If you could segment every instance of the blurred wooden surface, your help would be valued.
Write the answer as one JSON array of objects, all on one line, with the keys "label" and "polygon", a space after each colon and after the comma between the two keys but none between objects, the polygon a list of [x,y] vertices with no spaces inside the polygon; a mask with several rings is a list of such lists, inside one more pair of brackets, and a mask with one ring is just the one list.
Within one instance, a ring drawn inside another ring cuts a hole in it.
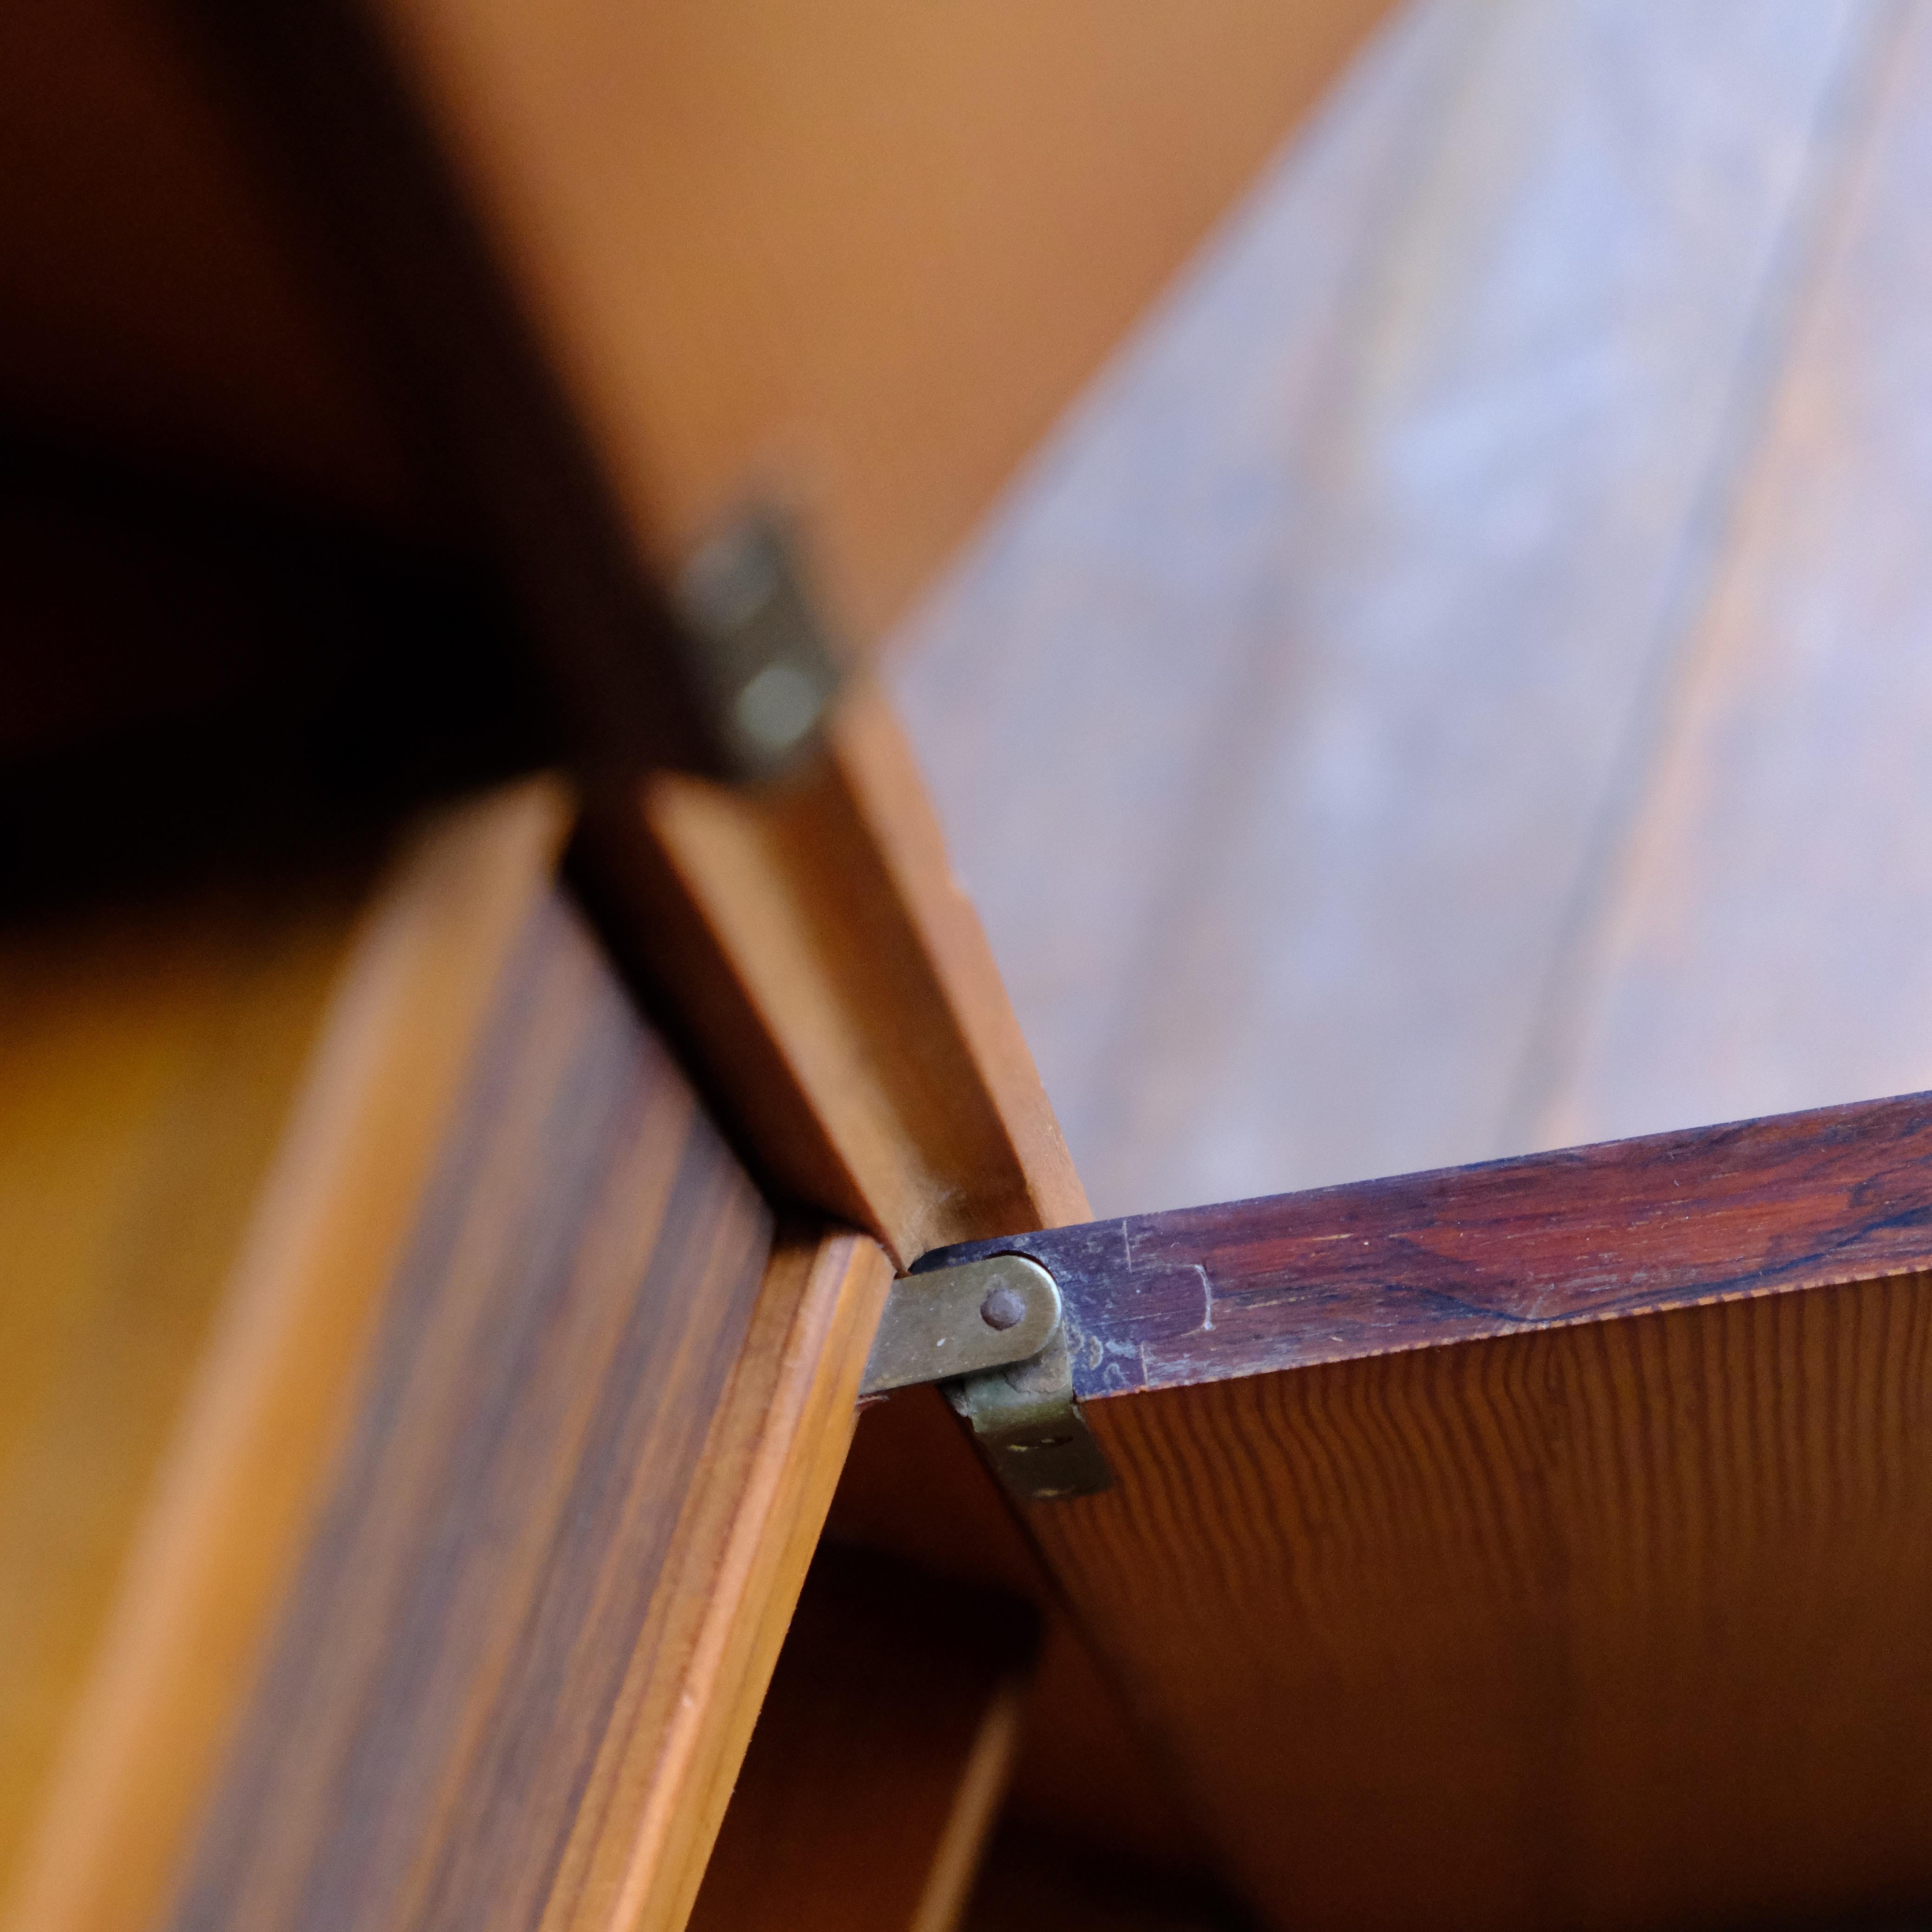
[{"label": "blurred wooden surface", "polygon": [[1107,1674],[1021,1522],[938,1389],[909,1388],[866,1406],[829,1515],[827,1537],[844,1546],[878,1551],[973,1589],[997,1591],[1032,1601],[1043,1623],[1040,1654],[1029,1688],[1010,1802],[1044,1838],[1123,1867],[1170,1875],[1197,1870],[1204,1852],[1179,1789],[1127,1714],[1118,1684]]},{"label": "blurred wooden surface", "polygon": [[123,1557],[188,1388],[352,932],[367,880],[354,875],[257,896],[206,892],[194,904],[100,914],[7,936],[0,955],[0,1224],[8,1230],[0,1372],[0,1889],[14,1862],[112,1602]]},{"label": "blurred wooden surface", "polygon": [[379,9],[407,53],[615,493],[660,559],[675,558],[755,480],[797,495],[821,539],[826,567],[859,632],[869,635],[898,610],[1072,392],[1352,50],[1384,0],[1220,0],[1180,13],[1144,0],[1038,7],[1017,0],[910,13],[886,0],[844,0],[835,9],[771,0],[614,10],[576,3],[532,11],[431,0],[383,0]]},{"label": "blurred wooden surface", "polygon": [[[203,1072],[262,1144],[198,1210],[245,1225],[178,1250],[186,1282],[148,1311],[155,1374],[121,1426],[148,1462],[103,1426],[98,1507],[119,1547],[51,1563],[9,1666],[44,1672],[9,1724],[54,1736],[23,1744],[8,1923],[38,1932],[180,1924],[475,1924],[677,1923],[694,1888],[850,1436],[857,1380],[890,1270],[863,1236],[772,1229],[771,1214],[554,882],[568,801],[540,784],[448,814],[419,841],[328,956],[323,998],[308,964],[331,899],[267,932],[271,968],[258,990],[236,977],[262,943],[235,918],[176,934],[226,1013]],[[229,1143],[195,1126],[194,1003],[182,1000],[178,1076],[120,1096],[148,1138],[148,1187],[120,1216],[126,1240],[77,1244],[76,1321],[158,1238],[132,1210],[167,1207],[172,1160],[199,1177]],[[10,1448],[16,1486],[98,1474],[70,1461],[65,1376]],[[90,1106],[86,1028],[44,1040],[40,1121]],[[70,970],[67,1006],[95,1016],[122,1080],[127,1026],[146,1012]],[[139,1137],[70,1167],[110,1210],[116,1173],[143,1151]],[[49,1660],[40,1636],[62,1592],[85,1653]],[[150,1058],[166,1060],[172,1036],[149,1028]]]},{"label": "blurred wooden surface", "polygon": [[[133,1508],[102,1570],[114,1586],[89,1652],[64,1691],[58,1750],[45,1772],[8,1881],[8,1923],[24,1926],[144,1926],[152,1923],[220,1758],[258,1645],[302,1546],[386,1277],[400,1252],[504,962],[555,863],[568,808],[552,789],[539,785],[452,815],[418,842],[358,916],[330,973],[326,1010],[297,1013],[293,1042],[267,1031],[244,1043],[264,1079],[296,1057],[292,1086],[265,1096],[266,1144],[256,1185],[226,1239],[181,1256],[200,1269],[172,1348],[194,1352],[148,1466],[123,1472]],[[199,1196],[222,1143],[170,1118],[154,1128],[182,1193]],[[86,1088],[86,1064],[70,1055],[68,1028],[34,1100],[54,1118]],[[76,974],[73,991],[107,1017],[126,1010],[110,957],[96,985]],[[148,1226],[126,1258],[106,1252],[98,1262],[144,1268],[162,1233]],[[14,1448],[23,1469],[58,1457],[64,1444],[28,1438]],[[50,1294],[84,1296],[91,1283],[84,1276],[45,1283]],[[190,982],[208,971],[190,927]],[[109,926],[96,936],[110,949],[121,936]]]},{"label": "blurred wooden surface", "polygon": [[1754,1112],[1932,1084],[1932,762],[1931,575],[1923,535],[1932,510],[1932,362],[1923,320],[1932,308],[1932,238],[1920,216],[1917,187],[1932,166],[1932,14],[1915,5],[1874,82],[1835,218],[1774,383],[1738,514],[1714,562],[1627,841],[1606,868],[1551,1038],[1534,1137],[1641,1132],[1720,1113]]},{"label": "blurred wooden surface", "polygon": [[1912,212],[1932,97],[1921,0],[1718,0],[1700,8],[1436,0],[1406,10],[1165,308],[1088,395],[902,640],[898,687],[944,820],[1096,1210],[1111,1214],[1211,1201],[1922,1086],[1932,1082],[1932,847],[1907,829],[1930,814],[1921,642],[1932,619],[1924,226]]},{"label": "blurred wooden surface", "polygon": [[1748,1925],[1922,1904],[1932,1888],[1932,1664],[1912,1635],[1932,1611],[1932,1100],[1920,1096],[1112,1224],[1091,1231],[1098,1270],[1082,1274],[1083,1230],[1047,1236],[1088,1381],[1088,1416],[1116,1472],[1111,1492],[1029,1512],[1032,1532],[1132,1701],[1166,1744],[1223,1872],[1270,1924],[1345,1928]]},{"label": "blurred wooden surface", "polygon": [[[868,637],[902,607],[1057,411],[1347,58],[1388,0],[1221,0],[1181,16],[1154,4],[1035,8],[1014,0],[923,15],[865,0],[828,10],[773,0],[622,10],[344,3],[242,24],[256,52],[284,32],[350,119],[400,194],[408,146],[390,140],[369,56],[394,63],[428,121],[519,333],[585,438],[629,542],[662,565],[751,490],[774,490],[807,512],[848,620]],[[466,478],[425,431],[485,358],[442,224],[416,230],[419,256],[344,282],[341,202],[317,223],[302,207],[334,164],[272,152],[285,134],[301,148],[320,128],[207,56],[240,17],[214,0],[156,9],[98,0],[61,8],[32,0],[5,26],[0,210],[0,404],[13,418],[125,453],[258,478],[365,520],[460,536]],[[403,316],[382,278],[394,268],[442,316]],[[414,201],[383,213],[401,236],[421,212]]]},{"label": "blurred wooden surface", "polygon": [[805,1586],[689,1924],[694,1932],[802,1932],[809,1928],[876,1929],[876,1932],[950,1932],[958,1922],[1010,1775],[1036,1624],[1025,1603],[940,1580],[897,1562],[829,1544],[821,1549]]},{"label": "blurred wooden surface", "polygon": [[[864,646],[898,612],[1079,382],[1353,50],[1385,0],[1220,1],[1183,16],[1157,4],[1036,8],[1014,0],[928,15],[875,4],[514,9],[400,0],[264,8],[214,0],[32,6],[5,29],[0,100],[21,92],[0,199],[0,340],[18,350],[0,383],[12,425],[308,508],[405,542],[412,568],[452,571],[548,679],[548,704],[500,692],[500,709],[556,714],[555,739],[598,772],[692,756],[701,736],[667,646],[663,583],[721,514],[770,495],[798,515],[834,631]],[[748,803],[668,784],[648,795],[627,931],[761,1175],[807,1205],[872,1230],[904,1262],[930,1244],[1083,1216],[1088,1210],[980,938],[877,698],[856,698],[812,796]],[[274,596],[241,600],[236,638],[193,668],[246,694],[253,658],[279,656]],[[460,654],[431,664],[432,688],[473,695]],[[347,720],[302,715],[293,735],[335,739]],[[170,729],[198,694],[163,677]],[[88,578],[113,580],[116,556],[83,549]],[[94,726],[93,677],[68,708]],[[541,758],[506,728],[490,750]],[[362,635],[353,597],[334,631]]]}]

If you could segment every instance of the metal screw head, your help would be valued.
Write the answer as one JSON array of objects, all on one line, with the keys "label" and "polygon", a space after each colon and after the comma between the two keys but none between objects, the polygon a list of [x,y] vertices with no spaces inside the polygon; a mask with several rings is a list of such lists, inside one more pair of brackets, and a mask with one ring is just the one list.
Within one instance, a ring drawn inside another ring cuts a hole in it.
[{"label": "metal screw head", "polygon": [[1010,1287],[999,1282],[991,1289],[982,1300],[980,1311],[982,1319],[988,1327],[1000,1332],[1009,1330],[1018,1324],[1027,1314],[1028,1305],[1023,1296]]}]

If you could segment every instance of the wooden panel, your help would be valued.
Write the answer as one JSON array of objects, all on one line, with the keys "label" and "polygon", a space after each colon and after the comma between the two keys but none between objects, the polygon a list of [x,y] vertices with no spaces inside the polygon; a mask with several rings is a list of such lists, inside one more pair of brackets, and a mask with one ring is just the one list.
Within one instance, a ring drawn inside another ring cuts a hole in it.
[{"label": "wooden panel", "polygon": [[1025,1604],[940,1581],[892,1561],[829,1544],[821,1550],[805,1587],[690,1922],[693,1932],[754,1932],[862,1927],[883,1932],[947,1932],[957,1922],[1004,1790],[1019,1726],[1022,1684],[1036,1634]]},{"label": "wooden panel", "polygon": [[856,1381],[889,1270],[869,1241],[802,1232],[772,1247],[770,1214],[550,880],[562,815],[542,790],[481,807],[430,838],[366,922],[140,1534],[7,1922],[24,1928],[147,1927],[155,1922],[351,1925],[673,1923],[688,1901],[850,1437]]},{"label": "wooden panel", "polygon": [[308,1549],[176,1908],[176,1922],[345,1926],[423,1922],[534,1924],[542,1912],[580,1790],[620,1718],[623,1680],[717,1406],[749,1329],[770,1244],[769,1215],[560,904],[541,906],[508,964],[452,1131],[384,1306],[347,1441],[307,1537]]},{"label": "wooden panel", "polygon": [[170,908],[104,912],[7,936],[0,949],[0,1212],[8,1256],[0,1274],[0,1888],[3,1888],[112,1599],[122,1559],[188,1385],[352,931],[366,881],[354,874],[256,894],[211,893]]},{"label": "wooden panel", "polygon": [[1000,1244],[1058,1252],[1090,1390],[1089,1418],[1120,1478],[1111,1494],[1030,1512],[1046,1557],[1175,1760],[1225,1871],[1275,1924],[1618,1927],[1734,1922],[1909,1900],[1932,1888],[1932,1790],[1922,1745],[1932,1720],[1932,1666],[1916,1636],[1932,1606],[1932,1102],[1922,1096]]},{"label": "wooden panel", "polygon": [[1912,1273],[1932,1262],[1932,1095],[1914,1095],[1485,1164],[962,1245],[949,1254],[1029,1253],[1052,1271],[1067,1298],[1077,1390],[1083,1396],[1246,1375],[1708,1300]]},{"label": "wooden panel", "polygon": [[[921,578],[1350,50],[1387,0],[1222,1],[1184,16],[1161,5],[1028,7],[1019,0],[919,16],[874,0],[848,0],[835,11],[770,0],[634,10],[457,7],[400,0],[368,10],[387,22],[524,312],[631,524],[662,559],[751,486],[771,482],[808,505],[859,628],[874,629]],[[421,479],[398,453],[409,412],[454,372],[431,365],[398,387],[396,316],[369,330],[362,290],[317,279],[318,247],[341,206],[307,234],[288,233],[291,183],[315,184],[313,154],[290,176],[248,150],[291,129],[278,106],[238,134],[166,16],[92,0],[82,8],[30,7],[13,24],[5,64],[11,179],[41,190],[0,197],[14,274],[0,292],[39,418],[224,456],[391,514],[420,514]],[[318,86],[348,102],[370,82],[350,32],[297,22]],[[478,291],[437,280],[434,236],[416,274],[459,340]],[[381,115],[351,111],[343,127],[382,146]],[[403,353],[434,358],[433,323]],[[219,22],[218,4],[172,11]]]},{"label": "wooden panel", "polygon": [[[1878,1072],[1887,1043],[1932,1011],[1921,994],[1920,848],[1890,832],[1915,821],[1923,604],[1911,545],[1930,511],[1918,464],[1924,230],[1912,213],[1924,93],[1892,108],[1890,217],[1867,233],[1873,323],[1807,352],[1792,451],[1775,586],[1735,625],[1736,673],[1795,679],[1788,724],[1752,709],[1713,719],[1696,767],[1743,778],[1706,870],[1691,853],[1642,941],[1642,993],[1673,1029],[1666,1054],[1636,1005],[1592,1078],[1653,1066],[1684,1104],[1552,1124],[1522,1105],[1526,1063],[1546,1082],[1545,1000],[1575,986],[1574,926],[1616,866],[1620,825],[1676,724],[1677,686],[1765,449],[1767,406],[1806,320],[1881,88],[1898,68],[1898,9],[1856,0],[1602,8],[1422,0],[1402,14],[1024,481],[902,644],[897,690],[963,879],[980,911],[1096,1213],[1106,1216],[1330,1183],[1925,1084],[1915,1060]],[[1810,1038],[1862,1041],[1850,1084],[1778,1087]],[[1884,427],[1868,512],[1849,515],[1855,426]],[[1690,1068],[1724,1042],[1707,1099],[1689,1104]],[[1670,975],[1694,958],[1705,992],[1677,1003]],[[1768,895],[1766,927],[1736,896],[1748,875]],[[1682,790],[1659,815],[1666,840],[1686,832]],[[1810,444],[1826,410],[1836,454]]]},{"label": "wooden panel", "polygon": [[[550,871],[566,816],[558,795],[541,786],[455,814],[421,839],[362,919],[232,1259],[216,1250],[202,1256],[213,1322],[127,1548],[103,1556],[122,1576],[9,1897],[10,1924],[146,1924],[216,1757],[256,1631],[298,1545],[332,1438],[340,1390],[357,1360],[379,1287],[400,1247],[505,955]],[[172,1120],[160,1126],[181,1196],[209,1202],[219,1146]],[[62,1053],[44,1082],[49,1106],[71,1098],[86,1067]],[[151,1249],[142,1238],[121,1264],[143,1269]],[[101,1003],[110,1016],[124,1004],[110,984]],[[264,1040],[255,1071],[266,1077],[274,1062]],[[34,1442],[15,1453],[44,1456],[54,1445]],[[122,1076],[131,1067],[123,1046],[111,1055]]]},{"label": "wooden panel", "polygon": [[[1019,0],[920,17],[873,0],[848,0],[835,13],[775,0],[624,10],[398,4],[241,26],[256,48],[232,89],[200,72],[205,26],[230,30],[218,0],[162,10],[90,1],[20,10],[7,38],[8,179],[37,188],[0,197],[10,273],[0,280],[13,404],[44,425],[238,466],[394,520],[435,523],[449,453],[420,440],[424,400],[477,371],[436,344],[476,340],[471,318],[499,292],[461,286],[432,220],[410,274],[431,315],[371,314],[368,259],[330,253],[357,220],[338,161],[262,158],[282,135],[310,140],[276,89],[314,86],[347,111],[338,130],[397,164],[359,41],[366,14],[385,22],[487,234],[500,277],[591,440],[628,527],[662,560],[747,489],[772,484],[810,509],[854,620],[869,632],[901,604],[1354,46],[1387,0],[1223,1],[1184,16],[1160,5],[1027,7]],[[285,30],[314,73],[271,80],[256,55]],[[419,179],[374,220],[411,222],[425,203]]]},{"label": "wooden panel", "polygon": [[1856,140],[1832,226],[1760,430],[1748,492],[1731,526],[1684,652],[1670,724],[1622,847],[1600,880],[1534,1098],[1538,1138],[1558,1141],[1841,1100],[1932,1083],[1932,1012],[1924,996],[1924,962],[1932,941],[1932,852],[1919,833],[1932,812],[1923,746],[1932,724],[1932,686],[1922,643],[1932,622],[1932,560],[1920,538],[1932,509],[1932,360],[1919,320],[1932,300],[1932,242],[1919,218],[1917,185],[1932,165],[1932,17],[1912,7],[1872,10],[1893,30],[1885,61],[1859,105]]},{"label": "wooden panel", "polygon": [[910,13],[890,0],[846,0],[835,9],[771,0],[616,10],[583,4],[543,9],[387,0],[380,8],[419,74],[431,119],[442,130],[634,530],[670,556],[758,477],[796,493],[810,511],[847,608],[864,632],[891,615],[1380,12],[1377,0],[1225,1],[1179,12],[1160,4],[1033,5],[1016,0]]},{"label": "wooden panel", "polygon": [[1086,1201],[972,908],[952,880],[937,825],[896,723],[877,692],[862,685],[844,706],[824,766],[788,788],[753,795],[670,776],[596,803],[588,829],[586,875],[608,922],[644,976],[663,989],[730,1118],[779,1190],[873,1232],[902,1266],[944,1242],[1082,1220]]}]

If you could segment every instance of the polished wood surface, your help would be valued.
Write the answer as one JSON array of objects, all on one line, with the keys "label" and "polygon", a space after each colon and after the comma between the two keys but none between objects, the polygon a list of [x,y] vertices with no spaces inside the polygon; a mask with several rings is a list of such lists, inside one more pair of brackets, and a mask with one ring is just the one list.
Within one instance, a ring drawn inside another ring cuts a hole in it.
[{"label": "polished wood surface", "polygon": [[1053,1274],[1064,1295],[1077,1392],[1084,1397],[1251,1375],[1727,1298],[1915,1274],[1932,1267],[1932,1096],[1915,1095],[1285,1196],[1127,1218],[948,1250],[947,1260],[998,1251],[1031,1255]]},{"label": "polished wood surface", "polygon": [[878,692],[862,686],[842,710],[824,766],[789,786],[754,794],[668,776],[593,804],[586,836],[586,880],[619,944],[644,980],[661,991],[728,1118],[780,1192],[872,1231],[903,1267],[944,1242],[1084,1220],[1088,1204],[972,908],[952,879],[938,826],[897,724]]},{"label": "polished wood surface", "polygon": [[862,1926],[882,1932],[950,1932],[960,1916],[1010,1771],[1036,1626],[1024,1603],[943,1581],[892,1560],[827,1544],[808,1577],[691,1920],[693,1932],[740,1932]]},{"label": "polished wood surface", "polygon": [[624,1682],[719,1403],[749,1329],[770,1246],[770,1216],[562,905],[540,902],[521,930],[465,1071],[464,1090],[380,1313],[354,1409],[173,1906],[172,1922],[374,1926],[422,1922],[533,1924],[553,1900],[559,1857],[593,1767],[628,1729]]},{"label": "polished wood surface", "polygon": [[1109,1216],[1280,1192],[1932,1086],[1932,850],[1916,832],[1927,817],[1928,554],[1927,231],[1915,212],[1932,90],[1924,9],[1855,0],[1580,10],[1424,0],[1403,10],[1050,447],[903,639],[896,693],[1096,1214]]},{"label": "polished wood surface", "polygon": [[1932,1104],[1917,1097],[1113,1225],[1066,1275],[1090,1372],[1088,1417],[1118,1477],[1110,1494],[1030,1511],[1036,1539],[1142,1715],[1171,1753],[1222,1871],[1271,1924],[1597,1927],[1760,1922],[1912,1902],[1932,1886],[1932,1785],[1924,1762],[1932,1674],[1915,1634],[1932,1608]]},{"label": "polished wood surface", "polygon": [[[270,1135],[265,1174],[244,1207],[234,1252],[205,1254],[208,1329],[113,1566],[116,1582],[98,1640],[62,1715],[60,1742],[8,1892],[7,1923],[26,1927],[147,1925],[152,1922],[244,1694],[260,1636],[299,1558],[388,1274],[403,1248],[503,964],[550,876],[568,818],[562,796],[542,784],[455,813],[424,835],[361,914],[280,1122]],[[208,1141],[169,1121],[185,1192],[210,1182]],[[72,1092],[64,1055],[46,1091],[56,1106]]]},{"label": "polished wood surface", "polygon": [[[470,1924],[677,1923],[695,1886],[850,1436],[857,1380],[890,1270],[869,1240],[802,1226],[773,1240],[772,1216],[554,881],[567,801],[541,784],[468,807],[432,827],[361,916],[253,1189],[248,1229],[196,1341],[191,1322],[171,1345],[193,1358],[152,1487],[133,1511],[100,1633],[77,1675],[8,1906],[10,1926],[102,1928],[158,1923],[403,1924],[442,1910]],[[202,1166],[220,1144],[184,1132],[178,1158]]]},{"label": "polished wood surface", "polygon": [[661,1580],[652,1607],[664,1634],[656,1645],[640,1642],[630,1666],[638,1714],[613,1769],[608,1809],[580,1820],[574,1845],[584,1874],[572,1925],[682,1925],[692,1906],[852,1436],[859,1378],[890,1282],[891,1268],[874,1243],[844,1231],[782,1230],[740,1364],[706,1441],[704,1475],[680,1521],[678,1564]]}]

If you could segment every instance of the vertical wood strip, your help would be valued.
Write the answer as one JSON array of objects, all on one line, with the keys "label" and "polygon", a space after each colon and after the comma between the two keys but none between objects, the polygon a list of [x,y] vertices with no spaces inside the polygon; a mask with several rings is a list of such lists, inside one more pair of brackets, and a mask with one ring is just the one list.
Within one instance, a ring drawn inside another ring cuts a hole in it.
[{"label": "vertical wood strip", "polygon": [[549,876],[566,819],[560,795],[541,784],[452,814],[415,845],[366,919],[229,1288],[218,1328],[136,1544],[86,1693],[76,1712],[4,1919],[24,1932],[130,1932],[151,1924],[254,1664],[260,1632],[286,1587],[338,1434],[343,1403],[453,1105],[476,1027],[532,903]]},{"label": "vertical wood strip", "polygon": [[652,1616],[688,1498],[730,1473],[712,1417],[739,1368],[766,1276],[770,1216],[659,1046],[641,1027],[574,914],[553,899],[530,922],[476,1057],[464,1105],[374,1346],[349,1445],[179,1905],[178,1922],[324,1928],[536,1924],[644,1633],[652,1678],[708,1705],[681,1670],[682,1654],[651,1642]]},{"label": "vertical wood strip", "polygon": [[1084,1220],[1088,1204],[975,914],[952,877],[935,819],[898,726],[878,692],[862,684],[843,710],[824,765],[793,786],[757,796],[670,777],[596,806],[586,847],[601,903],[644,974],[664,988],[731,1118],[781,1191],[872,1231],[902,1266],[942,1243]]}]

